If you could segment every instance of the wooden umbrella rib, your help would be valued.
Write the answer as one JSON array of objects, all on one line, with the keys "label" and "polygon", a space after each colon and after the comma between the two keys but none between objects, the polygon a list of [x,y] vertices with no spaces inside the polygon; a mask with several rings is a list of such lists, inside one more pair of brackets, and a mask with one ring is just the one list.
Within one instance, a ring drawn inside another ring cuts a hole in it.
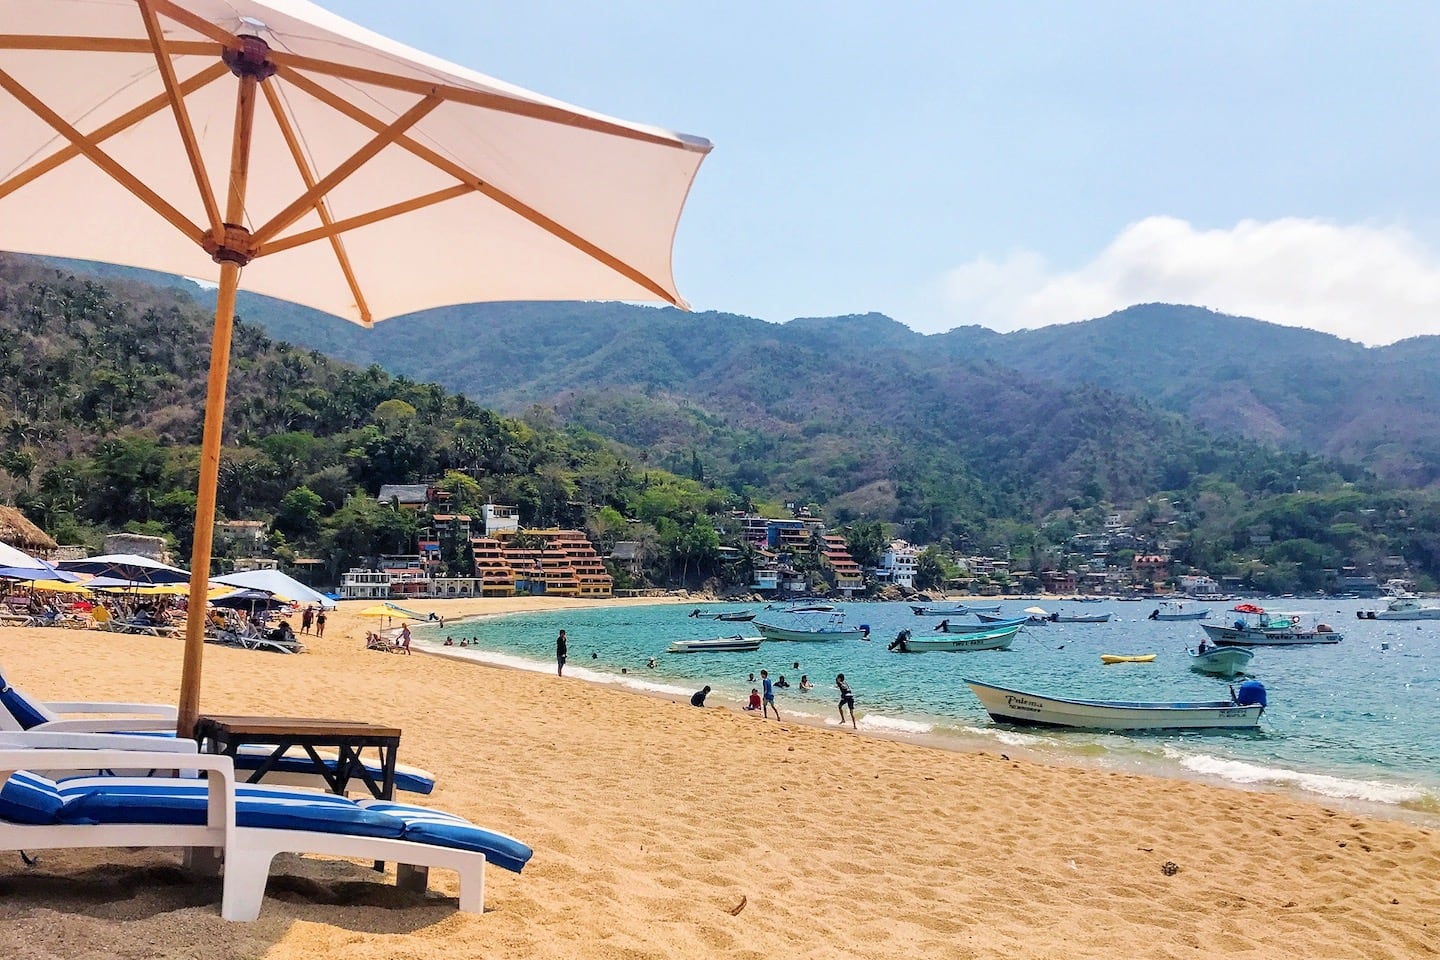
[{"label": "wooden umbrella rib", "polygon": [[[89,133],[85,139],[96,145],[127,129],[168,106],[170,102],[168,93],[162,93]],[[0,199],[41,176],[82,154],[81,149],[72,142],[59,150],[0,183]],[[224,64],[216,62],[180,84],[177,89],[183,98],[230,72]]]},{"label": "wooden umbrella rib", "polygon": [[467,183],[457,185],[397,203],[349,218],[329,223],[322,227],[279,238],[260,246],[255,255],[262,256],[278,253],[329,237],[335,238],[344,233],[417,210],[476,192],[475,188]]},{"label": "wooden umbrella rib", "polygon": [[[333,231],[335,223],[325,198],[321,197],[316,200],[314,208],[327,232],[332,250],[353,296],[362,321],[368,326],[374,321],[354,272],[339,231]],[[316,179],[288,117],[283,108],[274,81],[261,86],[273,116],[307,190],[313,189],[316,184]],[[256,256],[261,256],[265,252],[261,249],[256,251]]]},{"label": "wooden umbrella rib", "polygon": [[[678,298],[644,273],[512,196],[469,172],[465,168],[410,138],[401,136],[395,140],[396,144],[561,240],[567,243],[669,303],[679,306]],[[299,72],[280,65],[278,72],[285,80],[333,109],[374,130],[384,129],[384,122],[360,109]]]},{"label": "wooden umbrella rib", "polygon": [[[0,34],[0,49],[65,52],[84,52],[123,53],[153,55],[153,49],[150,40],[143,38],[89,37]],[[220,47],[213,41],[187,41],[173,40],[167,42],[172,55],[193,55],[218,56]]]},{"label": "wooden umbrella rib", "polygon": [[155,12],[224,46],[233,48],[241,45],[237,36],[200,16],[178,5],[170,0],[149,0],[153,5]]},{"label": "wooden umbrella rib", "polygon": [[204,232],[176,209],[47,106],[8,73],[0,69],[0,85],[20,102],[68,140],[83,154],[110,176],[186,236],[199,244],[203,238]]},{"label": "wooden umbrella rib", "polygon": [[449,101],[660,145],[688,149],[697,149],[694,145],[673,137],[634,128],[617,122],[591,116],[564,108],[485,91],[478,91],[423,79],[410,78],[388,73],[275,50],[270,57],[276,65],[390,89],[422,94],[434,93]]},{"label": "wooden umbrella rib", "polygon": [[377,132],[376,136],[358,150],[264,225],[254,232],[253,241],[258,245],[273,237],[296,219],[386,147],[392,144],[416,123],[444,102],[439,96],[430,95],[418,102],[392,123]]},{"label": "wooden umbrella rib", "polygon": [[214,190],[206,171],[203,158],[183,96],[179,91],[170,49],[152,4],[152,0],[137,0],[153,49],[154,55],[165,90],[211,227],[212,235],[219,237],[224,233],[224,227]]}]

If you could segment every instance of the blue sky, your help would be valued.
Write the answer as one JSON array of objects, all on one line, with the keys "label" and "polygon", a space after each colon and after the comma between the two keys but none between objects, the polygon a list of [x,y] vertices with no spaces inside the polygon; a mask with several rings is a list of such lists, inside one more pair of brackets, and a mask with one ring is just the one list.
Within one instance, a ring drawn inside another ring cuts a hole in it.
[{"label": "blue sky", "polygon": [[1001,330],[1084,319],[1135,302],[1161,300],[1194,303],[1377,343],[1440,330],[1440,131],[1430,101],[1440,76],[1440,5],[1428,3],[996,3],[625,2],[606,3],[320,0],[325,6],[372,29],[502,79],[606,113],[709,137],[717,146],[702,168],[682,222],[675,250],[677,282],[696,309],[735,312],[771,320],[879,311],[928,333],[975,321]]}]

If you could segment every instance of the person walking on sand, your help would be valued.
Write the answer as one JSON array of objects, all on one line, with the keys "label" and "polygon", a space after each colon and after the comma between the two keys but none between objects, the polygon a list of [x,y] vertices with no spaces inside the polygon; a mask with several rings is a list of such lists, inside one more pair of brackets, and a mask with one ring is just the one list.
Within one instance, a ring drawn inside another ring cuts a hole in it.
[{"label": "person walking on sand", "polygon": [[315,636],[319,637],[323,637],[327,618],[325,610],[322,608],[317,611],[315,618]]},{"label": "person walking on sand", "polygon": [[854,694],[845,679],[844,673],[836,675],[835,683],[840,694],[839,707],[840,718],[842,726],[845,721],[845,713],[848,705],[850,715],[850,721],[853,729],[858,729],[854,713]]},{"label": "person walking on sand", "polygon": [[410,649],[412,637],[408,623],[402,625],[401,631],[398,638],[398,645],[406,656],[412,654]]},{"label": "person walking on sand", "polygon": [[312,607],[307,606],[302,614],[302,634],[309,634],[314,621],[315,609]]},{"label": "person walking on sand", "polygon": [[769,710],[774,710],[777,722],[780,718],[774,699],[774,689],[767,670],[762,669],[760,674],[763,692],[762,703],[762,718],[768,718]]},{"label": "person walking on sand", "polygon": [[557,676],[563,676],[563,670],[568,658],[568,641],[566,631],[562,628],[559,632],[556,642]]}]

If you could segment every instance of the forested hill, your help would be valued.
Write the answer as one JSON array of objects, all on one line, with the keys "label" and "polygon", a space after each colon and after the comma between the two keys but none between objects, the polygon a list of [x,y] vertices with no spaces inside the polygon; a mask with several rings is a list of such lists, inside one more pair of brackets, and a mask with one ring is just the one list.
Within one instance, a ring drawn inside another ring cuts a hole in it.
[{"label": "forested hill", "polygon": [[[1405,486],[1427,487],[1440,480],[1440,337],[1424,337],[1372,349],[1328,335],[1184,306],[1147,303],[1092,320],[1003,335],[974,325],[927,338],[881,315],[802,319],[779,325],[725,313],[696,314],[610,303],[486,304],[447,308],[383,323],[371,332],[294,305],[242,294],[241,311],[276,336],[345,359],[440,382],[487,404],[513,411],[575,391],[639,388],[687,394],[691,384],[731,375],[746,359],[797,350],[847,371],[888,353],[904,354],[904,360],[870,381],[876,390],[892,390],[897,375],[914,370],[938,377],[957,362],[986,361],[1015,372],[1018,382],[1097,386],[1179,414],[1217,433],[1236,435],[1351,462]],[[205,297],[192,283],[152,275]],[[829,372],[802,364],[796,377]],[[121,270],[93,265],[72,265],[79,269]]]},{"label": "forested hill", "polygon": [[905,523],[909,536],[924,541],[973,535],[995,518],[1032,522],[1070,504],[1130,504],[1157,491],[1182,490],[1209,476],[1256,494],[1326,486],[1340,478],[1334,465],[1205,431],[1154,406],[1087,385],[1058,384],[990,362],[923,349],[952,341],[922,337],[879,315],[795,321],[781,326],[731,315],[605,304],[500,304],[449,308],[385,322],[370,332],[288,305],[249,296],[240,305],[248,322],[347,358],[430,380],[516,412],[541,402],[563,424],[579,426],[624,443],[636,460],[720,484],[736,494],[760,500],[814,502],[838,519],[864,517]]}]

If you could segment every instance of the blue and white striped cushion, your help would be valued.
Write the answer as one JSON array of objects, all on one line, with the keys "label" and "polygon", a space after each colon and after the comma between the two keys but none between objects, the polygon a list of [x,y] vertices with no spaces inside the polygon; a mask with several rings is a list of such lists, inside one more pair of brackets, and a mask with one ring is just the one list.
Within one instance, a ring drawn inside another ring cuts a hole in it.
[{"label": "blue and white striped cushion", "polygon": [[23,824],[54,824],[64,805],[64,799],[55,782],[28,771],[18,771],[11,774],[0,789],[0,819]]},{"label": "blue and white striped cushion", "polygon": [[[420,768],[397,763],[395,786],[397,790],[428,795],[433,791],[435,784],[435,775]],[[267,747],[241,747],[235,757],[236,770],[256,770],[268,760],[272,751]],[[287,755],[278,760],[271,768],[276,771],[307,774],[315,770],[308,756],[301,755],[291,756]],[[380,763],[368,759],[364,764],[366,770],[376,782],[380,782],[383,773]],[[338,761],[332,758],[323,758],[333,772]]]},{"label": "blue and white striped cushion", "polygon": [[[84,778],[61,785],[60,792],[66,799],[59,819],[69,823],[165,823],[197,825],[206,823],[207,791],[198,781],[156,779],[149,782],[128,778]],[[369,811],[342,797],[252,785],[236,788],[236,824],[242,827],[297,830],[396,839],[403,835],[405,822],[377,811]]]},{"label": "blue and white striped cushion", "polygon": [[534,854],[532,849],[513,837],[480,827],[456,815],[433,809],[378,800],[360,801],[361,807],[397,818],[404,822],[405,828],[403,838],[411,841],[484,853],[488,863],[519,873]]}]

